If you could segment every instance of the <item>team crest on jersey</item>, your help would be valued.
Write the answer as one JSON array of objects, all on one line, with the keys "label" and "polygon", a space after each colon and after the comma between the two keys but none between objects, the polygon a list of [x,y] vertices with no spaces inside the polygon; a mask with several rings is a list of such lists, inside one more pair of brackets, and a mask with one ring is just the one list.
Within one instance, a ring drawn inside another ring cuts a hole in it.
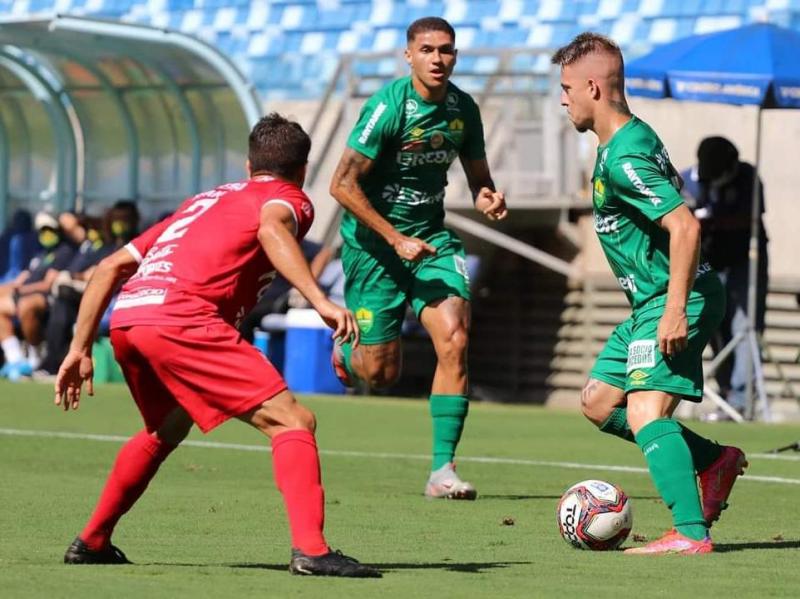
[{"label": "team crest on jersey", "polygon": [[430,144],[433,149],[439,149],[444,143],[444,137],[442,133],[438,131],[434,131],[430,138]]},{"label": "team crest on jersey", "polygon": [[413,116],[417,114],[418,109],[418,105],[417,101],[412,98],[408,98],[405,103],[405,112],[406,116]]},{"label": "team crest on jersey", "polygon": [[356,310],[355,315],[357,323],[361,332],[364,333],[368,333],[372,328],[374,324],[374,315],[372,311],[365,307],[361,307]]},{"label": "team crest on jersey", "polygon": [[457,94],[453,92],[449,92],[446,97],[445,103],[447,110],[458,110],[459,99]]},{"label": "team crest on jersey", "polygon": [[593,202],[599,209],[603,206],[605,202],[605,185],[601,178],[595,178],[593,189]]}]

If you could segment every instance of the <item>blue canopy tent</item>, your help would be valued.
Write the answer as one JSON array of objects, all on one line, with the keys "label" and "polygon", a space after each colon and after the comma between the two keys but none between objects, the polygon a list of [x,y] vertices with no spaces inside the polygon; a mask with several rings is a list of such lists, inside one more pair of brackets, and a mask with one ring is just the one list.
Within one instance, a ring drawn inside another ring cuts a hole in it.
[{"label": "blue canopy tent", "polygon": [[[753,417],[755,405],[752,389],[755,381],[763,419],[770,417],[760,357],[759,341],[755,332],[756,302],[756,276],[758,265],[758,234],[761,208],[757,177],[761,150],[762,108],[800,108],[800,33],[765,22],[728,30],[693,36],[658,47],[652,52],[626,65],[626,83],[628,94],[635,96],[728,104],[758,107],[756,134],[755,168],[749,252],[749,283],[747,309],[750,325],[746,335],[736,337],[715,358],[710,369],[712,373],[739,342],[748,343],[752,362],[747,388],[748,404],[747,417]],[[723,401],[720,407],[727,408]]]}]

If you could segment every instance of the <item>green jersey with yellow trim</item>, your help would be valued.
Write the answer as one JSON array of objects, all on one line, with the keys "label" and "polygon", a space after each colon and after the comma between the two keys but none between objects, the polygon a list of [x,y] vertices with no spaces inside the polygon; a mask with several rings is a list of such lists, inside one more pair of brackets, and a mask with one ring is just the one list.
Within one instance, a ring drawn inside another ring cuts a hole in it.
[{"label": "green jersey with yellow trim", "polygon": [[[660,139],[650,126],[634,116],[605,144],[598,147],[592,182],[593,188],[594,227],[611,268],[634,309],[660,305],[665,302],[669,278],[669,233],[656,223],[659,219],[684,203],[680,195],[680,179]],[[692,294],[710,292],[716,289],[719,283],[709,264],[701,259]]]},{"label": "green jersey with yellow trim", "polygon": [[[468,160],[485,158],[483,130],[478,106],[469,95],[449,82],[444,101],[436,103],[426,101],[416,92],[409,76],[394,81],[375,93],[366,103],[348,140],[348,146],[374,161],[373,167],[360,181],[360,185],[374,208],[402,234],[425,239],[443,229],[444,209],[443,205],[448,170],[452,162],[460,156]],[[341,226],[342,238],[351,246],[372,250],[389,249],[384,240],[362,224],[350,213],[346,211]]]}]

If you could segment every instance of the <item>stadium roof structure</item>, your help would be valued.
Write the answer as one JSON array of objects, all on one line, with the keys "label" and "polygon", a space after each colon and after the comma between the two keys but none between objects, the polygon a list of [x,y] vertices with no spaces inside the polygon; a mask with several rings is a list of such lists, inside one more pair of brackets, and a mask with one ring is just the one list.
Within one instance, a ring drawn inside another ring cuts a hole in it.
[{"label": "stadium roof structure", "polygon": [[173,207],[182,198],[225,181],[243,177],[248,131],[261,115],[261,104],[254,89],[237,68],[213,47],[193,37],[172,31],[111,21],[64,16],[35,19],[0,19],[0,226],[11,209],[21,207],[59,210],[76,208],[94,212],[122,197],[140,201],[151,214]]}]

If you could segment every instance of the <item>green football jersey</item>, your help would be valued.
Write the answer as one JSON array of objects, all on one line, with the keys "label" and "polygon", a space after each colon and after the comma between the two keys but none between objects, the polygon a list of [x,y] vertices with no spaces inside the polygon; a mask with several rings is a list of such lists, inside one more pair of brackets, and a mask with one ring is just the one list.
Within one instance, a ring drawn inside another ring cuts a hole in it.
[{"label": "green football jersey", "polygon": [[[423,239],[442,230],[444,215],[443,203],[447,181],[447,172],[452,162],[460,156],[468,160],[485,158],[485,152],[482,124],[478,107],[470,96],[450,82],[443,102],[433,103],[424,100],[414,89],[410,77],[403,77],[385,86],[367,101],[348,140],[348,146],[374,161],[373,168],[360,181],[360,185],[374,208],[402,234]],[[344,241],[352,246],[373,250],[388,248],[384,240],[362,224],[347,211],[342,220],[341,233]]]},{"label": "green football jersey", "polygon": [[[665,303],[669,277],[669,234],[655,222],[684,203],[679,193],[680,179],[659,137],[647,124],[635,116],[614,134],[607,144],[598,147],[592,182],[593,188],[594,227],[611,268],[634,310],[647,304],[654,306]],[[709,264],[701,259],[692,293],[701,293],[715,289],[719,283],[708,276],[716,278]]]}]

